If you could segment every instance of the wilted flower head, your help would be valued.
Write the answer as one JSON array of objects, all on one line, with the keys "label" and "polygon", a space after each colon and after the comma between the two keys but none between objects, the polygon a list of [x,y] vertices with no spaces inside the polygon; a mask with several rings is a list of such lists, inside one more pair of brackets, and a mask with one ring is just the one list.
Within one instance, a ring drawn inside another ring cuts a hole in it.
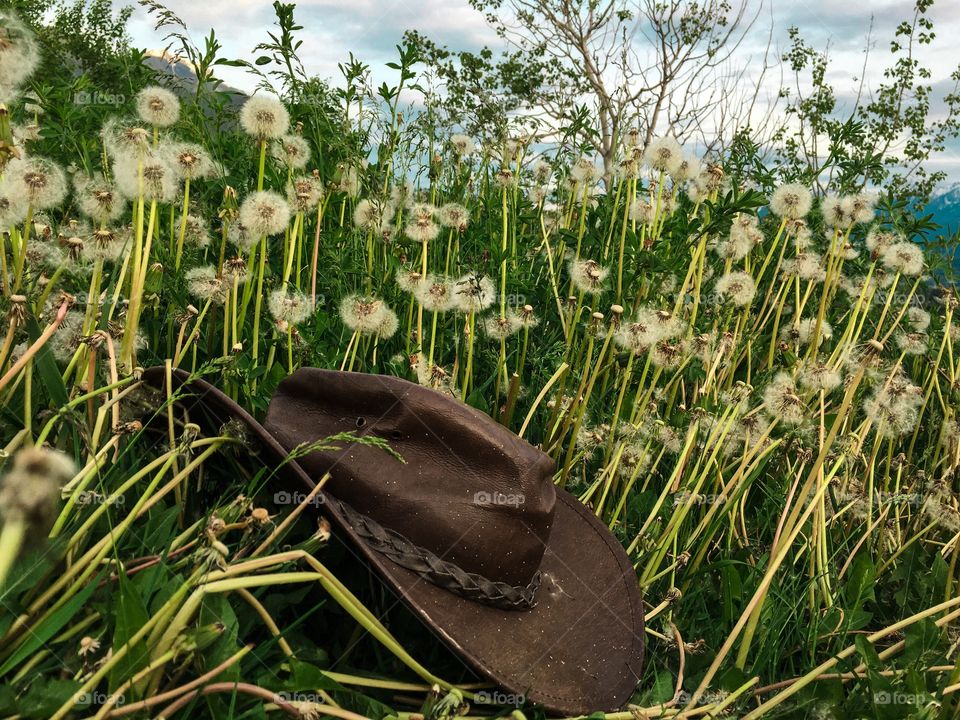
[{"label": "wilted flower head", "polygon": [[40,62],[39,47],[32,33],[10,9],[0,9],[0,102],[10,102],[15,91],[33,74]]},{"label": "wilted flower head", "polygon": [[570,263],[570,272],[571,280],[575,288],[581,292],[589,294],[593,294],[601,292],[603,288],[603,282],[610,271],[602,267],[595,260],[576,260]]},{"label": "wilted flower head", "polygon": [[275,320],[291,326],[299,325],[311,315],[311,305],[307,297],[298,291],[288,291],[284,289],[277,289],[270,294],[268,301],[268,309]]},{"label": "wilted flower head", "polygon": [[412,240],[419,242],[428,242],[436,238],[439,233],[439,227],[434,221],[435,207],[425,203],[415,205],[411,208],[409,221],[405,228],[405,235]]},{"label": "wilted flower head", "polygon": [[284,231],[290,221],[290,207],[280,195],[272,191],[259,191],[253,193],[246,198],[241,206],[239,215],[240,223],[254,235],[259,236],[268,236],[278,234]]},{"label": "wilted flower head", "polygon": [[192,268],[186,272],[185,277],[189,293],[199,300],[204,301],[209,300],[216,304],[221,304],[226,300],[229,289],[224,280],[217,276],[216,268],[211,265]]},{"label": "wilted flower head", "polygon": [[304,169],[311,158],[311,151],[309,143],[301,136],[296,134],[287,134],[273,143],[273,156],[291,169]]},{"label": "wilted flower head", "polygon": [[675,139],[668,137],[660,137],[651,139],[644,152],[644,162],[653,169],[673,175],[680,167],[683,161],[682,148]]},{"label": "wilted flower head", "polygon": [[149,86],[140,91],[135,98],[137,113],[142,121],[156,127],[168,127],[176,123],[180,114],[180,102],[176,95],[169,90],[156,86]]},{"label": "wilted flower head", "polygon": [[452,280],[440,275],[429,275],[417,285],[414,294],[424,309],[434,312],[444,312],[453,308],[456,301]]},{"label": "wilted flower head", "polygon": [[775,190],[770,199],[770,209],[772,213],[783,219],[793,220],[805,217],[810,210],[812,203],[812,194],[808,188],[799,184],[792,183],[780,186]]},{"label": "wilted flower head", "polygon": [[447,203],[440,208],[437,215],[439,221],[442,226],[462,232],[466,229],[469,223],[469,213],[466,208],[459,204],[455,203]]},{"label": "wilted flower head", "polygon": [[454,283],[454,295],[453,308],[464,313],[479,313],[492,305],[496,295],[496,288],[490,276],[479,276],[475,274],[466,274]]},{"label": "wilted flower head", "polygon": [[722,296],[733,305],[739,307],[744,307],[751,304],[756,294],[756,285],[754,279],[748,272],[734,271],[721,276],[716,282],[715,289],[718,295]]},{"label": "wilted flower head", "polygon": [[922,249],[917,245],[908,241],[901,241],[887,247],[881,252],[880,258],[883,265],[888,269],[906,276],[917,276],[924,270],[924,258]]},{"label": "wilted flower head", "polygon": [[363,334],[379,334],[389,309],[382,300],[372,297],[357,295],[349,295],[342,300],[339,308],[341,319],[350,330]]},{"label": "wilted flower head", "polygon": [[463,157],[474,152],[476,146],[474,142],[469,136],[462,134],[455,134],[450,137],[450,143],[454,153],[460,157]]},{"label": "wilted flower head", "polygon": [[20,192],[30,206],[36,211],[48,209],[58,206],[67,194],[67,182],[65,174],[58,165],[45,158],[30,157],[10,161],[4,171],[7,181],[20,188],[14,192]]},{"label": "wilted flower head", "polygon": [[277,98],[264,95],[254,95],[245,102],[241,109],[239,116],[241,127],[249,135],[260,140],[280,138],[288,131],[290,119],[288,111],[281,101]]}]

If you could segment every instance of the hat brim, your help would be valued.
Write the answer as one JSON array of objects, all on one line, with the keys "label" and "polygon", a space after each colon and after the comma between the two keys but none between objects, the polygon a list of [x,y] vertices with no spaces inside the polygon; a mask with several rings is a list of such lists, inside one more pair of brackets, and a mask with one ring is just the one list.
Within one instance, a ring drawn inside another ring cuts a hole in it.
[{"label": "hat brim", "polygon": [[[572,715],[619,709],[627,702],[639,682],[644,652],[643,607],[636,574],[622,546],[591,511],[570,494],[558,488],[555,514],[541,569],[543,579],[534,608],[525,611],[503,610],[474,602],[436,586],[369,547],[332,503],[322,507],[335,532],[350,543],[398,596],[428,627],[472,668],[502,688],[510,697],[493,694],[488,698],[495,704],[534,703],[555,714]],[[232,399],[204,380],[192,379],[182,370],[173,371],[173,390],[182,406],[206,416],[207,423],[242,422],[263,450],[262,461],[284,461],[292,448],[285,448],[258,422]],[[315,484],[296,461],[286,461],[279,473],[307,491]],[[143,379],[153,386],[165,386],[165,368],[146,369]]]}]

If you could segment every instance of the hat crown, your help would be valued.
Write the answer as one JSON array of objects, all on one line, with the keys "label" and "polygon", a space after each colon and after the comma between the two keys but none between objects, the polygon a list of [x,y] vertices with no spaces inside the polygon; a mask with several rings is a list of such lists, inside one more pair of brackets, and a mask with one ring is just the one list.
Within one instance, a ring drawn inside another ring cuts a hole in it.
[{"label": "hat crown", "polygon": [[364,444],[339,442],[337,451],[316,451],[297,458],[300,465],[315,480],[330,472],[325,491],[379,524],[462,569],[496,582],[524,586],[536,578],[552,525],[556,496],[552,480],[553,460],[481,412],[439,392],[394,377],[303,368],[281,382],[270,404],[264,427],[285,447],[291,448],[345,432],[381,438],[404,459],[398,462],[382,449]]}]

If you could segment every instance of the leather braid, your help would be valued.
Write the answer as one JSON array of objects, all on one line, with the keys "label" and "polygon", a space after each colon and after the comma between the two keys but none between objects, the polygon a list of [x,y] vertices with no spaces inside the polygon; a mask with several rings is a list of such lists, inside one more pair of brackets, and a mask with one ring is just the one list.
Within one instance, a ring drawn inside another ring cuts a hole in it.
[{"label": "leather braid", "polygon": [[541,575],[539,570],[527,586],[513,586],[503,582],[493,581],[475,573],[468,572],[456,565],[442,559],[432,552],[413,543],[400,534],[381,525],[371,518],[360,513],[344,502],[326,495],[325,502],[336,506],[357,533],[375,550],[399,565],[419,575],[431,583],[472,601],[506,610],[528,610],[536,605],[535,594],[541,583]]}]

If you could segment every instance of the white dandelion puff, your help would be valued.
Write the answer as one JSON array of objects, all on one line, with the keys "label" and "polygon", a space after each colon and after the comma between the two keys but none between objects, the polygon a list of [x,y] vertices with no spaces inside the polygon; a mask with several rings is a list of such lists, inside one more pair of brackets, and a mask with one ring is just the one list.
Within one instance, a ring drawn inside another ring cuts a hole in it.
[{"label": "white dandelion puff", "polygon": [[138,115],[143,122],[158,127],[164,128],[169,127],[176,123],[180,115],[180,102],[176,95],[168,89],[156,86],[149,86],[140,91],[135,98],[135,102]]},{"label": "white dandelion puff", "polygon": [[259,191],[253,193],[246,198],[240,208],[239,216],[240,223],[254,235],[259,236],[269,236],[278,234],[284,231],[290,221],[290,208],[284,198],[272,191]]},{"label": "white dandelion puff", "polygon": [[782,185],[775,190],[770,199],[770,211],[782,219],[799,219],[805,217],[810,211],[812,204],[812,193],[808,188],[799,184],[791,183]]},{"label": "white dandelion puff", "polygon": [[288,131],[290,122],[289,114],[283,103],[277,98],[264,95],[254,95],[245,102],[240,111],[239,118],[242,129],[249,135],[259,140],[274,139],[280,138]]}]

